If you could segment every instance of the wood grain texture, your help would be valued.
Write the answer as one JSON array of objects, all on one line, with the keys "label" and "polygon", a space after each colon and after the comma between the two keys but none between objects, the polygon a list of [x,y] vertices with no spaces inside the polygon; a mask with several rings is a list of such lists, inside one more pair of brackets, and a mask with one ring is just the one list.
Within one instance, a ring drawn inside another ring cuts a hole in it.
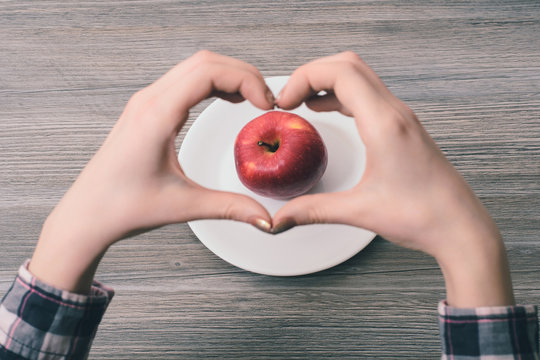
[{"label": "wood grain texture", "polygon": [[[508,248],[517,301],[540,304],[540,247],[540,22],[539,1],[282,1],[170,1],[166,0],[48,1],[0,1],[0,293],[6,292],[19,264],[32,253],[42,222],[107,135],[130,95],[200,48],[206,48],[251,62],[266,75],[286,75],[307,61],[348,49],[357,52],[378,72],[389,88],[415,110],[421,121],[485,203],[501,228]],[[354,258],[332,269],[304,277],[276,278],[248,273],[227,264],[205,249],[184,223],[166,227],[117,244],[107,253],[97,276],[118,291],[102,323],[91,354],[92,359],[204,358],[249,359],[397,358],[436,359],[440,348],[436,320],[436,303],[445,296],[443,279],[433,260],[419,253],[399,248],[379,238]],[[192,110],[191,123],[208,101]]]}]

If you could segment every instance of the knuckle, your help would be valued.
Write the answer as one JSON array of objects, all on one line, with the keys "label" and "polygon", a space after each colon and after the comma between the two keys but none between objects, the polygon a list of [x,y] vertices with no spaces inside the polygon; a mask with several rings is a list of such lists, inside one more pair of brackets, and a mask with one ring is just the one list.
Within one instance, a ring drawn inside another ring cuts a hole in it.
[{"label": "knuckle", "polygon": [[124,112],[132,115],[138,113],[143,109],[145,104],[147,100],[147,96],[145,91],[146,90],[142,89],[132,94],[125,107],[125,108]]},{"label": "knuckle", "polygon": [[341,60],[352,69],[356,71],[360,71],[363,72],[369,67],[362,59],[359,55],[352,51],[346,51],[339,54]]},{"label": "knuckle", "polygon": [[351,61],[359,61],[360,59],[360,57],[354,52],[350,50],[348,50],[339,54],[340,57],[346,60]]},{"label": "knuckle", "polygon": [[247,63],[244,64],[245,68],[248,74],[252,76],[253,79],[259,80],[263,80],[264,78],[260,72],[254,65]]},{"label": "knuckle", "polygon": [[140,125],[145,124],[150,124],[151,126],[155,126],[155,120],[158,118],[162,111],[162,107],[160,104],[160,99],[147,93],[143,88],[130,97],[124,111],[125,116],[122,117],[129,123],[132,123]]},{"label": "knuckle", "polygon": [[238,210],[236,206],[229,202],[229,203],[224,204],[224,205],[221,212],[221,216],[220,216],[222,219],[233,220],[237,218],[238,214]]},{"label": "knuckle", "polygon": [[326,218],[324,212],[322,208],[317,206],[313,206],[309,208],[308,213],[308,219],[309,217],[311,223],[318,224],[327,222],[325,220]]},{"label": "knuckle", "polygon": [[212,52],[208,50],[198,50],[192,57],[199,63],[204,63],[212,61],[212,60],[215,56],[216,55]]},{"label": "knuckle", "polygon": [[402,112],[394,111],[392,115],[389,117],[385,123],[385,132],[392,134],[395,136],[407,136],[411,131],[414,124],[407,116],[403,116]]},{"label": "knuckle", "polygon": [[417,121],[417,119],[416,115],[412,109],[406,104],[400,100],[399,99],[399,104],[402,112],[406,118],[412,119],[415,121]]},{"label": "knuckle", "polygon": [[141,89],[132,94],[127,104],[133,106],[138,106],[142,103],[143,103],[145,97],[145,93],[144,89]]}]

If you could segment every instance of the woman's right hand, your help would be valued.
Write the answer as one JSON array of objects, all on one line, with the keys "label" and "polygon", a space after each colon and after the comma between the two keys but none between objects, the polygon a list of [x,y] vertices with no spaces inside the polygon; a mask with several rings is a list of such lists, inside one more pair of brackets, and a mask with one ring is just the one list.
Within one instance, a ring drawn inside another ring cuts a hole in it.
[{"label": "woman's right hand", "polygon": [[[355,187],[344,192],[305,195],[292,200],[276,213],[273,220],[274,232],[279,232],[294,226],[315,223],[341,223],[366,228],[401,246],[422,251],[435,257],[441,266],[447,285],[447,300],[450,305],[464,307],[514,304],[513,296],[505,249],[499,231],[487,211],[462,177],[450,163],[420,123],[411,109],[391,93],[368,65],[351,51],[316,60],[300,67],[292,74],[277,100],[277,105],[284,109],[292,109],[304,102],[315,111],[338,111],[354,118],[360,135],[366,147],[367,161],[363,177]],[[324,90],[326,95],[317,95]]]}]

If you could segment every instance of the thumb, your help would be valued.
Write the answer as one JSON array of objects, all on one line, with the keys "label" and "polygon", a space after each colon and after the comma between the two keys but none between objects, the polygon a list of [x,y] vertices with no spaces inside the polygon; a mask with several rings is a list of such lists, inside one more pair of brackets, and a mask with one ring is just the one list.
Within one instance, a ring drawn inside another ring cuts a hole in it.
[{"label": "thumb", "polygon": [[344,224],[358,226],[359,211],[360,207],[351,197],[354,195],[348,191],[343,192],[314,194],[301,196],[290,201],[283,206],[273,217],[273,222],[272,233],[277,234],[285,231],[295,226],[320,223],[327,223]]},{"label": "thumb", "polygon": [[222,191],[212,190],[204,188],[199,188],[192,191],[189,211],[190,215],[188,220],[207,219],[226,219],[244,222],[252,225],[265,232],[270,232],[271,228],[271,217],[267,210],[259,203],[250,197],[245,195]]}]

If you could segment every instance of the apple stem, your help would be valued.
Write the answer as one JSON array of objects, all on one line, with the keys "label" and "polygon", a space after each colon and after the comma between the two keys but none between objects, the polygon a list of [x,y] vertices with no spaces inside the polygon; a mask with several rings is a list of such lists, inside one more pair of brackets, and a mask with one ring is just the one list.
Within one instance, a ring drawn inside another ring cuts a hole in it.
[{"label": "apple stem", "polygon": [[277,143],[277,142],[272,145],[262,141],[258,141],[257,145],[260,146],[266,146],[269,151],[274,152],[279,148],[279,143]]}]

